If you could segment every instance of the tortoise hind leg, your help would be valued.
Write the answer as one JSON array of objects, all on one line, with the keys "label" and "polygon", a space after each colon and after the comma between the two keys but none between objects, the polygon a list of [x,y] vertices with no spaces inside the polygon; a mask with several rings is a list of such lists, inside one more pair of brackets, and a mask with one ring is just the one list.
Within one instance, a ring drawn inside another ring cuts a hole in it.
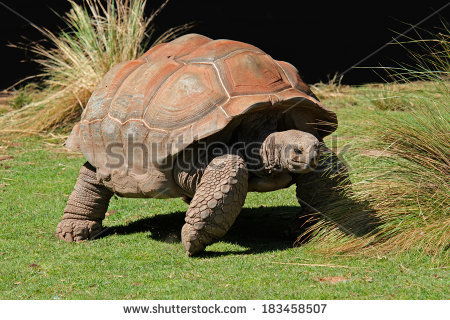
[{"label": "tortoise hind leg", "polygon": [[90,163],[86,162],[80,170],[78,178],[74,189],[69,198],[62,218],[56,229],[56,233],[60,239],[71,242],[85,240],[91,238],[100,232],[102,228],[102,220],[103,220],[113,193],[98,181],[96,175],[96,169]]},{"label": "tortoise hind leg", "polygon": [[213,159],[206,169],[197,188],[186,215],[186,223],[183,227],[182,232],[182,239],[183,245],[189,256],[191,256],[203,251],[206,246],[215,242],[225,235],[237,217],[240,212],[245,200],[248,188],[248,175],[244,160],[240,156],[227,154]]}]

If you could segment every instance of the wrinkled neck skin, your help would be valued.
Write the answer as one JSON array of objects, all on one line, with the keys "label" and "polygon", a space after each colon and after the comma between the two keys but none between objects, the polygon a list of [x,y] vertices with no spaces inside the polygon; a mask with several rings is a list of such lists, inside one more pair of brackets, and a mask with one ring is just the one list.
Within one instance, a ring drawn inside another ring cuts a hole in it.
[{"label": "wrinkled neck skin", "polygon": [[[274,172],[276,167],[281,167],[278,159],[273,152],[273,148],[268,146],[275,141],[268,139],[269,136],[277,131],[278,121],[281,115],[277,112],[268,112],[250,115],[243,120],[240,126],[237,130],[237,142],[243,142],[245,145],[245,154],[244,156],[247,161],[247,167],[251,175],[266,176]],[[258,145],[258,150],[253,149]],[[251,159],[247,159],[248,155]]]},{"label": "wrinkled neck skin", "polygon": [[263,166],[263,175],[271,175],[277,172],[282,172],[281,155],[281,148],[279,148],[275,145],[275,141],[273,133],[266,137],[262,144],[259,152]]}]

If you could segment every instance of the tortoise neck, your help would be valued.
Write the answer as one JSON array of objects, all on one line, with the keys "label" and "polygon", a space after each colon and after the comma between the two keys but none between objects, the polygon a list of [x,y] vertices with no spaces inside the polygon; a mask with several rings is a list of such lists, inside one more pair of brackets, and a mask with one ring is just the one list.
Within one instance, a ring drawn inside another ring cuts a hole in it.
[{"label": "tortoise neck", "polygon": [[264,174],[268,175],[272,174],[276,171],[280,171],[281,167],[280,155],[280,151],[277,147],[275,143],[275,132],[268,135],[264,140],[261,145],[259,154],[260,154],[263,166],[263,170]]}]

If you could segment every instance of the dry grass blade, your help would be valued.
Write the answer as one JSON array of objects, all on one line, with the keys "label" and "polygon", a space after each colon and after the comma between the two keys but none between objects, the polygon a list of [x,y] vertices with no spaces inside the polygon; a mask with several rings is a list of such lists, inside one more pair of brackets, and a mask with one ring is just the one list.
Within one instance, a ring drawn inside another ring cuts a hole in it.
[{"label": "dry grass blade", "polygon": [[296,263],[280,262],[272,261],[274,262],[269,262],[275,264],[288,265],[299,266],[314,267],[318,267],[337,268],[363,268],[361,267],[354,267],[343,265],[325,264],[314,264]]}]

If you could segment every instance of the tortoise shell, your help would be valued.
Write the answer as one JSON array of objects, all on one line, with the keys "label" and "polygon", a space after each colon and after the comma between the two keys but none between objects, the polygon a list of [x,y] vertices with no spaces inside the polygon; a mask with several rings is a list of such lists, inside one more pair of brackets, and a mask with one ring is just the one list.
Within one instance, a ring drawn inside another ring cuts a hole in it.
[{"label": "tortoise shell", "polygon": [[[170,173],[160,170],[162,163],[196,140],[203,139],[223,129],[235,118],[247,113],[268,108],[308,110],[316,122],[333,124],[318,132],[321,137],[335,130],[336,115],[321,104],[300,77],[297,70],[288,63],[275,60],[258,48],[242,42],[227,40],[214,40],[198,34],[188,34],[173,41],[155,46],[138,59],[121,63],[113,67],[105,76],[92,95],[82,115],[80,123],[74,128],[66,144],[68,148],[81,151],[89,162],[98,169],[99,178],[117,193],[129,196],[144,196],[157,197],[178,196]],[[112,170],[107,164],[107,155],[114,146],[124,159],[129,159],[130,138],[134,146],[140,144],[148,147],[151,158],[133,157],[132,165],[126,161]]]}]

